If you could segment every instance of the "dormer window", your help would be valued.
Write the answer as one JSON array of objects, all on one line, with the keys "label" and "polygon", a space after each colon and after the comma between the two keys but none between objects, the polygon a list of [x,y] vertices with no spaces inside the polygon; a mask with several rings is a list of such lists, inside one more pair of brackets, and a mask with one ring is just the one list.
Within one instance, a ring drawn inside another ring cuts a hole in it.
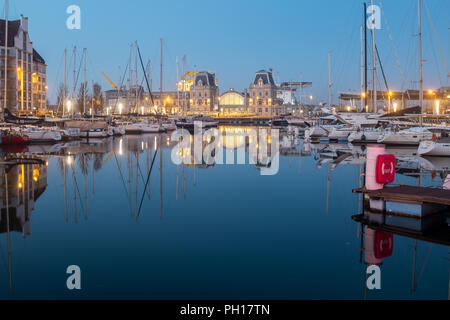
[{"label": "dormer window", "polygon": [[258,81],[258,86],[261,86],[259,87],[263,86],[263,80],[260,78]]}]

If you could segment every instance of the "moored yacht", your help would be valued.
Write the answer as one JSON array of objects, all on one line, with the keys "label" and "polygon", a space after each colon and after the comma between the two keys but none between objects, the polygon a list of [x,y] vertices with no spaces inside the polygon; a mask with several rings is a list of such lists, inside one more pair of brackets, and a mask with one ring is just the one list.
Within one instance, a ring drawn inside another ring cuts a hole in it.
[{"label": "moored yacht", "polygon": [[93,129],[82,131],[81,132],[80,136],[84,138],[105,138],[110,136],[111,135],[108,129],[108,128],[101,129],[99,128],[97,129]]},{"label": "moored yacht", "polygon": [[446,138],[442,138],[435,140],[429,140],[420,142],[418,149],[418,154],[422,156],[443,156],[450,157],[450,137],[444,137]]},{"label": "moored yacht", "polygon": [[348,142],[353,143],[376,143],[381,135],[384,133],[381,129],[363,129],[365,130],[361,130],[353,131],[348,137]]},{"label": "moored yacht", "polygon": [[433,138],[433,133],[426,128],[422,127],[414,127],[403,130],[397,131],[385,131],[377,140],[378,143],[398,145],[419,145],[421,141],[430,140]]},{"label": "moored yacht", "polygon": [[62,138],[60,132],[49,129],[33,127],[29,126],[29,127],[16,128],[17,131],[21,132],[25,135],[28,136],[30,144],[31,143],[40,143],[51,142],[60,141]]}]

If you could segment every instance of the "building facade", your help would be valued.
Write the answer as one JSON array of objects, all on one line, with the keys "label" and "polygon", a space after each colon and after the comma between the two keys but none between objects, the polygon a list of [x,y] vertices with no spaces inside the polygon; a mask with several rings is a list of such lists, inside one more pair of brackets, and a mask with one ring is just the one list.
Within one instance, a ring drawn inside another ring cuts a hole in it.
[{"label": "building facade", "polygon": [[257,115],[266,116],[271,116],[278,115],[281,111],[281,104],[277,96],[277,87],[274,81],[273,76],[271,71],[261,70],[255,73],[254,79],[250,86],[249,91],[250,95],[249,100],[249,111]]},{"label": "building facade", "polygon": [[218,109],[218,98],[219,92],[214,73],[204,71],[195,74],[194,82],[192,86],[190,91],[189,110],[195,113],[202,112],[210,112],[214,111]]},{"label": "building facade", "polygon": [[0,20],[0,104],[4,108],[5,82],[5,64],[4,66],[5,53],[7,56],[7,74],[6,107],[12,110],[23,112],[31,112],[46,109],[46,93],[47,89],[46,80],[46,65],[45,61],[37,51],[33,48],[33,44],[30,39],[28,29],[28,18],[21,15],[19,20],[8,21],[8,47],[5,49],[5,20]]},{"label": "building facade", "polygon": [[248,96],[247,89],[245,89],[244,93],[238,92],[233,89],[229,89],[231,90],[227,91],[220,95],[219,100],[219,111],[218,109],[220,115],[237,114],[241,114],[248,113]]}]

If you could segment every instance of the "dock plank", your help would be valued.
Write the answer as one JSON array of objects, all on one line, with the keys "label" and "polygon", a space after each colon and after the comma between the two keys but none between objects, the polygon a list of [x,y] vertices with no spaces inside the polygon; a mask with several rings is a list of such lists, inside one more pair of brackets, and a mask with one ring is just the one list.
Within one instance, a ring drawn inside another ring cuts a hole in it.
[{"label": "dock plank", "polygon": [[364,188],[353,189],[353,193],[364,193],[368,194],[372,198],[378,198],[383,199],[389,201],[397,201],[401,202],[404,201],[441,204],[446,205],[450,205],[450,190],[441,189],[428,187],[410,186],[406,185],[402,185],[398,186],[386,187],[379,190],[367,190]]}]

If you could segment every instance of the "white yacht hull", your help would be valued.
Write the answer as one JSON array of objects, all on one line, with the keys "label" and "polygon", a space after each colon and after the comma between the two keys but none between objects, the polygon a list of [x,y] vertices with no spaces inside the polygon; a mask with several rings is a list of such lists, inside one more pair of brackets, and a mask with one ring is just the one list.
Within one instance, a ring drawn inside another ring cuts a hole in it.
[{"label": "white yacht hull", "polygon": [[349,135],[353,132],[353,129],[341,129],[333,128],[333,130],[329,133],[328,138],[331,140],[347,140]]},{"label": "white yacht hull", "polygon": [[450,139],[448,142],[430,141],[423,141],[419,144],[418,153],[419,155],[424,156],[443,156],[450,157]]},{"label": "white yacht hull", "polygon": [[96,131],[82,131],[80,135],[80,137],[87,138],[104,138],[109,137],[109,134],[107,130],[103,130],[99,131],[95,130]]},{"label": "white yacht hull", "polygon": [[27,135],[29,137],[29,141],[30,143],[34,142],[38,143],[38,142],[42,143],[47,142],[51,142],[60,141],[62,138],[60,133],[55,131],[49,130],[22,130],[23,134]]},{"label": "white yacht hull", "polygon": [[377,141],[382,133],[379,131],[353,131],[348,137],[348,141],[351,143],[362,143],[373,142],[377,142]]},{"label": "white yacht hull", "polygon": [[385,144],[402,145],[419,145],[421,141],[431,140],[433,136],[431,132],[410,133],[394,132],[389,132],[379,137],[377,141],[379,143]]}]

